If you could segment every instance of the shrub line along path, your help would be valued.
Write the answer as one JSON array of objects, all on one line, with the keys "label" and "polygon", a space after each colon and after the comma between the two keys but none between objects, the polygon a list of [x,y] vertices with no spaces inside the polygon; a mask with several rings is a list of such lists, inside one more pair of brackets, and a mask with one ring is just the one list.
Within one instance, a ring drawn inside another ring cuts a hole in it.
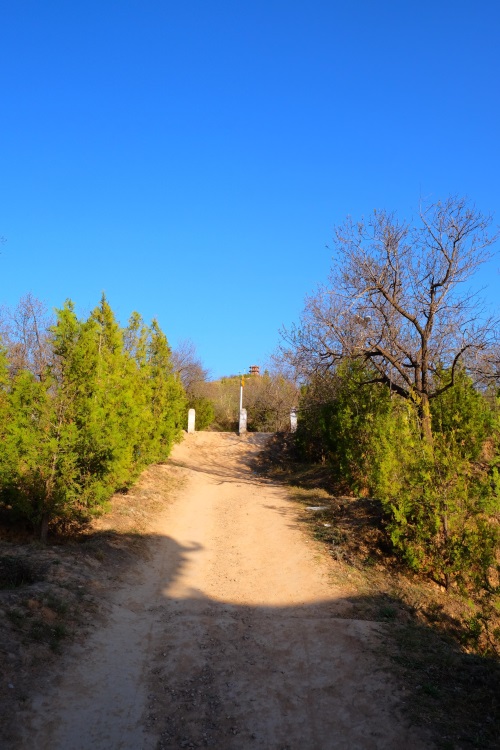
[{"label": "shrub line along path", "polygon": [[417,730],[408,726],[400,712],[401,695],[393,677],[379,665],[373,648],[380,646],[384,625],[350,618],[349,591],[332,583],[331,563],[315,541],[309,540],[297,522],[298,509],[287,497],[287,491],[256,474],[253,463],[267,436],[251,435],[244,439],[228,433],[195,433],[176,446],[164,471],[176,471],[186,478],[183,488],[155,522],[149,555],[128,571],[119,587],[105,595],[106,621],[82,643],[73,645],[56,678],[51,678],[23,715],[23,746],[38,750],[123,750],[212,747],[218,750],[297,750],[421,748],[429,747]]}]

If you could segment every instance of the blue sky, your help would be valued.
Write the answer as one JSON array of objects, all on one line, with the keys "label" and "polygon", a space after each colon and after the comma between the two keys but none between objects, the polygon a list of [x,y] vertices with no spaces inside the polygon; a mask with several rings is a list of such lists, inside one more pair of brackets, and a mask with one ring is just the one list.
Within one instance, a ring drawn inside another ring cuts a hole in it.
[{"label": "blue sky", "polygon": [[[7,237],[0,254],[0,303],[12,305],[29,290],[53,309],[70,297],[83,315],[97,303],[103,290],[123,324],[134,309],[148,321],[155,315],[172,344],[190,337],[213,376],[247,370],[251,363],[262,364],[278,343],[278,329],[298,319],[305,295],[328,275],[332,229],[348,215],[359,218],[380,207],[411,216],[422,197],[436,199],[453,194],[466,195],[500,224],[500,6],[497,2],[405,1],[264,0],[242,3],[227,0],[141,1],[18,0],[4,5],[0,15],[0,235]],[[499,258],[480,274],[491,303],[500,297]]]}]

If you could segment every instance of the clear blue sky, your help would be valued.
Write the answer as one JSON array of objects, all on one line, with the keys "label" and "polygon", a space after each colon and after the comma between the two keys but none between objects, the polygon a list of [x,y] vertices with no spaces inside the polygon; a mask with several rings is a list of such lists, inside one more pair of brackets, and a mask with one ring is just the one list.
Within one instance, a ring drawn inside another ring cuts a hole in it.
[{"label": "clear blue sky", "polygon": [[[247,3],[224,0],[98,0],[17,0],[4,4],[0,17],[0,235],[7,237],[0,254],[1,303],[12,305],[28,290],[54,308],[70,297],[83,314],[96,305],[103,289],[122,323],[137,309],[147,321],[156,316],[172,344],[190,337],[213,376],[246,370],[251,363],[262,363],[277,344],[279,327],[298,319],[305,295],[327,276],[332,228],[349,214],[358,219],[375,208],[395,209],[408,216],[422,197],[436,199],[452,193],[467,195],[500,223],[500,4],[494,1],[408,0],[253,0]],[[499,260],[482,273],[491,301],[500,298]]]}]

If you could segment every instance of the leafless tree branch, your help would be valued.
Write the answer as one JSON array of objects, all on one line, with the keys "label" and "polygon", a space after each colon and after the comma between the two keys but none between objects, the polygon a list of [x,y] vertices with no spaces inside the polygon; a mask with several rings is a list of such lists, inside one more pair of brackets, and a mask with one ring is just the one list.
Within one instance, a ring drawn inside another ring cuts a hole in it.
[{"label": "leafless tree branch", "polygon": [[[425,437],[432,440],[429,401],[454,385],[457,367],[482,367],[493,377],[500,367],[491,347],[498,321],[486,316],[483,305],[477,293],[464,287],[481,264],[489,259],[498,235],[490,232],[491,217],[483,214],[463,198],[451,197],[446,200],[422,207],[416,224],[399,222],[394,215],[383,211],[374,212],[369,221],[356,224],[349,220],[335,230],[333,264],[328,283],[307,299],[300,324],[282,333],[284,355],[306,379],[313,373],[334,369],[341,361],[349,358],[366,360],[377,373],[374,377],[404,397],[413,399],[418,407]],[[434,374],[444,369],[450,370],[450,379],[444,387]]]}]

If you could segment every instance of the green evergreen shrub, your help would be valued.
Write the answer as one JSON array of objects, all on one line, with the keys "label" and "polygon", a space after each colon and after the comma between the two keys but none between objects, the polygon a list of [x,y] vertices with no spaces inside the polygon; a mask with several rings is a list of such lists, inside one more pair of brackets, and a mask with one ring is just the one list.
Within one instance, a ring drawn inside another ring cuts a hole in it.
[{"label": "green evergreen shrub", "polygon": [[129,487],[147,464],[166,459],[174,442],[181,438],[186,399],[182,384],[173,371],[167,339],[155,321],[148,328],[135,313],[126,330],[120,328],[105,296],[86,321],[78,319],[70,300],[57,312],[56,323],[49,334],[53,360],[40,380],[27,370],[20,372],[10,381],[5,350],[0,347],[0,498],[13,514],[29,520],[46,537],[49,521],[80,521],[101,510],[113,492]]},{"label": "green evergreen shrub", "polygon": [[[305,457],[328,461],[336,484],[358,494],[369,494],[380,501],[385,513],[387,533],[394,549],[411,569],[426,573],[445,586],[456,585],[477,595],[492,589],[499,545],[499,418],[496,403],[477,390],[464,372],[457,373],[455,385],[431,402],[434,439],[432,446],[422,439],[416,404],[401,398],[379,383],[368,383],[375,378],[367,367],[351,362],[342,364],[327,381],[315,379],[303,390],[297,444]],[[443,370],[435,376],[444,384],[450,375]]]},{"label": "green evergreen shrub", "polygon": [[[212,401],[208,398],[200,396],[200,397],[191,398],[187,407],[195,409],[196,415],[196,430],[199,431],[205,430],[212,425],[215,419],[215,409]],[[187,416],[186,414],[185,424],[187,425]]]}]

